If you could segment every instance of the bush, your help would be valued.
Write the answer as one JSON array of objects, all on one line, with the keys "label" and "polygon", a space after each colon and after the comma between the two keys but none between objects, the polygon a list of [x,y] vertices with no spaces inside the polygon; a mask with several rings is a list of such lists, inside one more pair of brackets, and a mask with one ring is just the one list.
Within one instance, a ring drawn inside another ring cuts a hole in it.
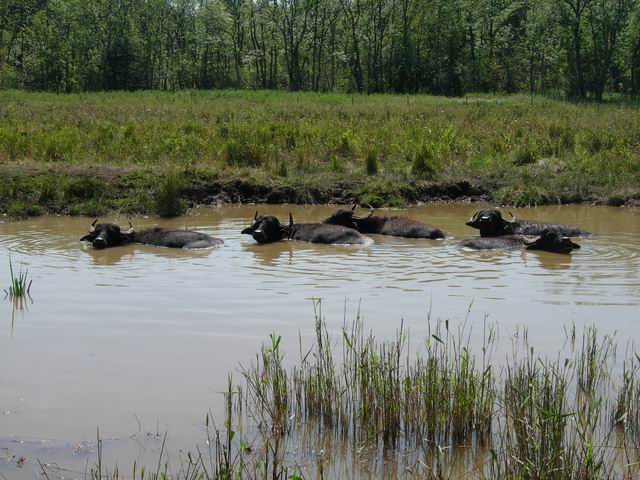
[{"label": "bush", "polygon": [[287,177],[288,173],[287,164],[284,159],[283,159],[278,162],[278,164],[276,170],[276,174],[281,177]]},{"label": "bush", "polygon": [[227,163],[230,165],[245,167],[256,167],[261,166],[264,162],[264,156],[260,146],[256,144],[256,139],[249,135],[241,132],[236,138],[229,139],[225,145],[225,154]]},{"label": "bush", "polygon": [[350,158],[353,156],[355,149],[353,143],[353,139],[351,133],[347,131],[341,134],[338,145],[337,150],[337,154],[345,158]]},{"label": "bush", "polygon": [[70,180],[64,188],[65,196],[68,198],[78,200],[87,200],[101,196],[105,188],[103,181],[93,177],[81,177],[79,178]]},{"label": "bush", "polygon": [[172,175],[166,177],[159,185],[156,191],[155,198],[155,210],[158,215],[162,217],[174,217],[179,215],[184,212],[185,208],[184,202],[181,198],[182,183],[177,175]]},{"label": "bush", "polygon": [[516,150],[514,156],[513,164],[520,166],[527,165],[533,163],[536,159],[536,155],[532,148],[528,144],[524,144],[519,146]]},{"label": "bush", "polygon": [[366,160],[366,171],[367,175],[376,175],[379,170],[379,165],[378,156],[377,152],[371,150],[367,153]]},{"label": "bush", "polygon": [[430,178],[435,174],[434,161],[434,157],[432,149],[426,143],[422,143],[417,151],[413,154],[412,163],[412,173],[417,176]]},{"label": "bush", "polygon": [[35,216],[43,214],[41,208],[37,205],[30,202],[25,201],[21,200],[11,202],[8,207],[6,212],[9,217],[16,218],[26,218],[30,216]]}]

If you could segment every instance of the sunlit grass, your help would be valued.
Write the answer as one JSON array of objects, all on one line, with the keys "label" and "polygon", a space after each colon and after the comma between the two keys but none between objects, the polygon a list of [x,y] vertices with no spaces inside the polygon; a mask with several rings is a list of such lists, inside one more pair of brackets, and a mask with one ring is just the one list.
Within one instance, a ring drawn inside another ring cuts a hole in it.
[{"label": "sunlit grass", "polygon": [[[640,194],[640,118],[634,105],[579,105],[543,98],[478,96],[456,99],[418,95],[409,97],[389,95],[353,95],[274,92],[265,91],[100,93],[69,95],[0,91],[0,163],[15,179],[0,186],[0,208],[17,216],[37,213],[40,206],[45,211],[61,211],[72,204],[80,214],[98,209],[153,210],[153,199],[145,198],[159,175],[170,171],[180,175],[188,192],[210,178],[239,179],[258,185],[306,185],[326,192],[339,184],[359,200],[366,196],[379,198],[384,205],[414,199],[417,192],[428,192],[431,185],[467,181],[497,202],[521,205],[600,199],[618,202]],[[95,180],[86,197],[63,194],[69,179]],[[18,172],[10,166],[20,165]]]}]

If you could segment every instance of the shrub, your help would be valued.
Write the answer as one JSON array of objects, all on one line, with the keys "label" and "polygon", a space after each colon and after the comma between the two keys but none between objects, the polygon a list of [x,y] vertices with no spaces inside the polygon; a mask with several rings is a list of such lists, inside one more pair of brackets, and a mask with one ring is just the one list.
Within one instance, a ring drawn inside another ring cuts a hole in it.
[{"label": "shrub", "polygon": [[181,198],[182,183],[177,175],[171,174],[161,181],[155,193],[155,210],[158,215],[162,217],[174,217],[179,215],[184,212],[185,208],[183,200]]},{"label": "shrub", "polygon": [[281,177],[287,177],[288,173],[287,164],[284,159],[283,159],[278,162],[278,164],[276,170],[276,174]]},{"label": "shrub", "polygon": [[229,165],[248,167],[258,167],[264,163],[264,156],[259,145],[257,145],[255,139],[249,135],[241,132],[236,138],[229,139],[225,145],[225,152],[226,160]]},{"label": "shrub", "polygon": [[413,155],[412,162],[412,173],[417,176],[426,177],[431,177],[435,174],[433,149],[429,145],[423,142],[418,149]]},{"label": "shrub", "polygon": [[528,143],[520,146],[515,150],[513,163],[518,166],[527,165],[533,163],[536,159],[536,155],[532,147]]},{"label": "shrub", "polygon": [[376,151],[371,150],[367,152],[365,163],[366,161],[366,169],[367,175],[376,175],[379,170],[379,166],[378,155]]},{"label": "shrub", "polygon": [[35,216],[43,214],[41,208],[37,205],[27,201],[20,200],[16,200],[9,204],[6,212],[9,217],[16,218],[26,218],[30,216]]},{"label": "shrub", "polygon": [[355,149],[353,144],[354,144],[352,136],[350,132],[346,131],[341,134],[338,145],[337,149],[337,153],[342,157],[349,158],[353,156]]},{"label": "shrub", "polygon": [[75,179],[71,179],[64,188],[65,197],[77,200],[87,200],[101,196],[105,188],[104,181],[94,177],[82,177]]}]

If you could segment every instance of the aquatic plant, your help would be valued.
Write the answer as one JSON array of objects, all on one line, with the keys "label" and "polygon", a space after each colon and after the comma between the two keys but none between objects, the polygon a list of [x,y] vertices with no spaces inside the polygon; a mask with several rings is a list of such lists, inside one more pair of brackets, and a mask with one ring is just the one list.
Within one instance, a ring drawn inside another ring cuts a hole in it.
[{"label": "aquatic plant", "polygon": [[30,290],[33,280],[28,279],[28,267],[24,271],[22,264],[17,275],[14,272],[13,265],[10,256],[9,258],[10,286],[4,290],[6,296],[13,300],[18,300],[30,295]]},{"label": "aquatic plant", "polygon": [[[197,447],[179,466],[179,471],[171,471],[164,443],[155,469],[137,471],[135,463],[132,478],[218,479],[299,478],[358,478],[360,474],[383,478],[497,478],[509,480],[635,478],[640,474],[640,391],[638,379],[640,357],[634,353],[625,360],[621,385],[615,379],[616,350],[613,338],[600,336],[594,327],[586,328],[580,337],[573,328],[567,335],[561,355],[552,360],[535,354],[524,329],[512,336],[513,353],[501,367],[492,358],[497,341],[497,328],[483,321],[481,354],[476,356],[470,347],[471,330],[467,320],[455,327],[448,321],[428,321],[428,335],[419,354],[410,355],[407,346],[408,333],[401,322],[394,338],[378,341],[371,332],[366,335],[361,317],[343,325],[339,335],[331,336],[322,317],[321,303],[316,303],[315,342],[308,350],[300,343],[300,359],[287,369],[279,335],[273,334],[251,364],[241,370],[243,383],[235,386],[230,376],[224,398],[224,423],[218,428],[208,414],[205,419],[207,451]],[[90,475],[93,480],[122,478],[117,471],[105,472],[101,457]]]}]

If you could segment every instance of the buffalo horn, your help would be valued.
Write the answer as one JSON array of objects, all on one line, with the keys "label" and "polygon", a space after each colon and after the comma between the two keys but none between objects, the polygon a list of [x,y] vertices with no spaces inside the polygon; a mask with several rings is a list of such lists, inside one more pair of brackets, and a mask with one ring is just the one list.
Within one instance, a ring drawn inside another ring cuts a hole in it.
[{"label": "buffalo horn", "polygon": [[258,217],[258,211],[256,211],[254,217],[254,221],[256,221]]},{"label": "buffalo horn", "polygon": [[471,223],[476,221],[480,213],[480,211],[476,212],[470,219],[469,222]]},{"label": "buffalo horn", "polygon": [[288,231],[288,240],[291,240],[293,235],[293,224],[294,226],[293,218],[291,213],[289,213],[289,224],[287,229]]},{"label": "buffalo horn", "polygon": [[511,220],[508,220],[504,219],[509,223],[514,223],[516,222],[516,218],[510,210],[509,212],[508,212],[511,217]]},{"label": "buffalo horn", "polygon": [[130,227],[127,231],[123,232],[127,235],[130,235],[134,233],[134,228],[131,223],[132,222],[128,222]]},{"label": "buffalo horn", "polygon": [[351,209],[353,211],[355,211],[357,207],[357,203],[355,202],[354,202]]},{"label": "buffalo horn", "polygon": [[533,237],[533,238],[526,235],[523,235],[523,238],[525,245],[531,245],[535,243],[539,240],[540,240],[541,236]]},{"label": "buffalo horn", "polygon": [[373,207],[369,204],[368,205],[369,211],[367,215],[363,216],[355,216],[355,215],[352,217],[358,220],[366,220],[372,217],[374,211]]},{"label": "buffalo horn", "polygon": [[98,219],[95,219],[91,225],[89,231],[89,233],[91,233],[95,232],[95,224],[97,223]]},{"label": "buffalo horn", "polygon": [[367,215],[361,216],[353,216],[358,220],[366,220],[372,217],[374,212],[374,211],[372,208],[368,213]]}]

